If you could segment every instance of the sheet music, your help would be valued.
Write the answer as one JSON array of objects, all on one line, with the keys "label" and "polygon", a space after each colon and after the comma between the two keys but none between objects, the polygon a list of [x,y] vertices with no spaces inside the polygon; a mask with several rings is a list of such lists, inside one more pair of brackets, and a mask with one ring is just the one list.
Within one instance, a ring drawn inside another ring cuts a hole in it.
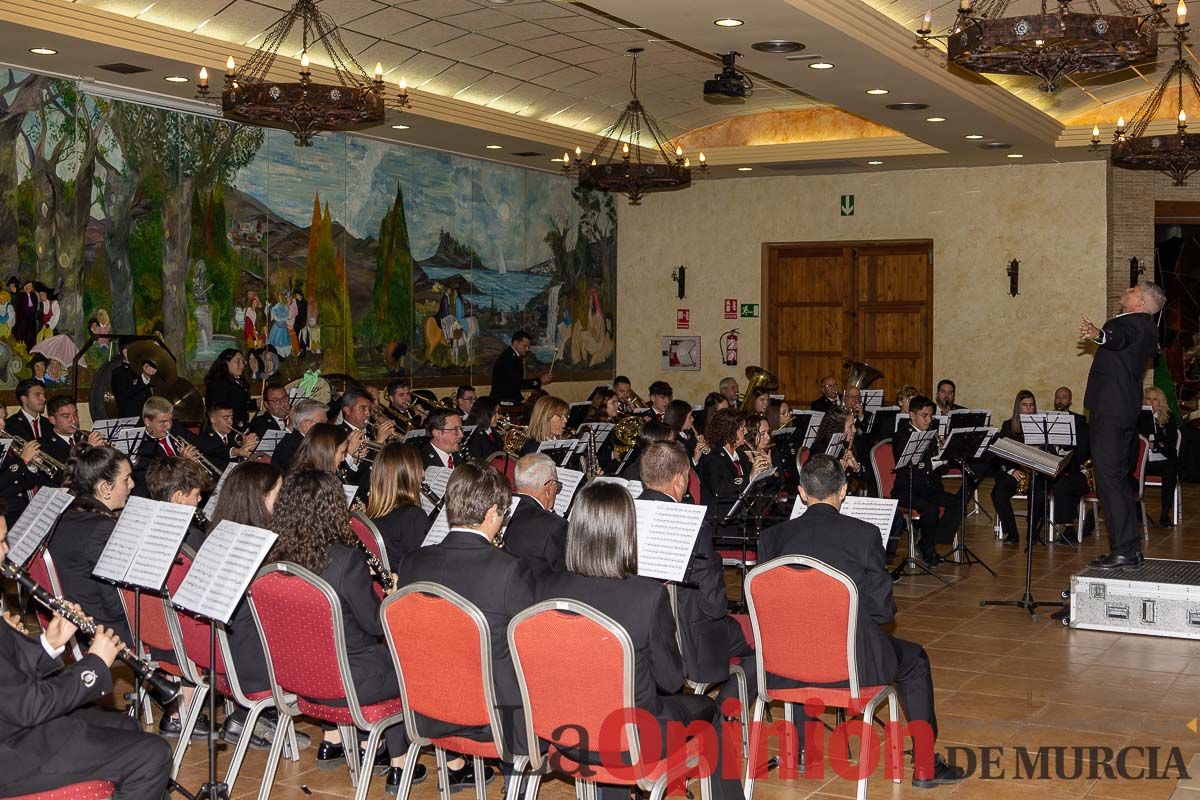
[{"label": "sheet music", "polygon": [[135,426],[123,427],[116,431],[109,440],[110,445],[119,451],[127,455],[132,454],[144,436],[146,431],[140,424]]},{"label": "sheet music", "polygon": [[806,505],[799,494],[797,494],[790,515],[789,519],[794,519],[802,515],[807,509]]},{"label": "sheet music", "polygon": [[297,386],[293,387],[290,387],[286,389],[290,405],[294,405],[297,401],[306,397],[304,390]]},{"label": "sheet music", "polygon": [[288,431],[273,429],[269,429],[264,432],[254,452],[254,456],[272,456],[277,448],[278,444],[288,433]]},{"label": "sheet music", "polygon": [[203,509],[203,513],[207,518],[211,519],[215,513],[216,508],[218,504],[220,494],[223,488],[223,485],[231,472],[238,464],[234,462],[230,462],[220,476],[208,500]]},{"label": "sheet music", "polygon": [[802,445],[805,448],[810,448],[814,442],[818,430],[825,415],[824,412],[817,412],[811,412],[808,425]]},{"label": "sheet music", "polygon": [[842,506],[841,513],[872,524],[879,528],[882,539],[882,544],[886,548],[898,505],[898,500],[868,497],[848,496]]},{"label": "sheet music", "polygon": [[162,589],[195,513],[195,507],[132,496],[128,501],[93,571],[93,575],[111,581],[155,591]]},{"label": "sheet music", "polygon": [[1042,450],[1037,447],[1019,442],[1014,439],[1001,437],[992,442],[989,449],[1007,461],[1033,470],[1042,474],[1052,476],[1057,475],[1070,459],[1070,455],[1059,456]]},{"label": "sheet music", "polygon": [[101,434],[102,437],[111,442],[114,434],[124,429],[133,428],[137,428],[141,426],[141,420],[137,417],[125,417],[121,418],[112,418],[93,421],[92,430]]},{"label": "sheet music", "polygon": [[342,484],[345,495],[347,506],[352,505],[356,496],[358,491],[358,487],[352,484]]},{"label": "sheet music", "polygon": [[636,500],[638,575],[665,580],[683,581],[690,561],[696,538],[704,521],[707,510],[705,506],[664,501]]},{"label": "sheet music", "polygon": [[782,427],[772,432],[772,438],[781,437],[789,437],[794,434],[796,429],[794,425],[792,426]]},{"label": "sheet music", "polygon": [[874,411],[880,409],[883,404],[884,391],[881,389],[860,389],[864,410],[869,411]]},{"label": "sheet music", "polygon": [[9,451],[12,447],[13,443],[12,439],[6,439],[0,439],[0,464],[4,461]]},{"label": "sheet music", "polygon": [[746,498],[751,497],[758,491],[758,485],[763,481],[774,476],[777,471],[775,467],[771,467],[753,476],[747,482],[737,500],[726,516],[726,519],[736,516],[737,512],[741,511],[742,505]]},{"label": "sheet music", "polygon": [[845,446],[844,441],[845,437],[844,433],[836,433],[831,436],[825,450],[825,454],[835,458],[839,458]]},{"label": "sheet music", "polygon": [[592,479],[593,482],[600,482],[615,483],[624,487],[630,494],[632,498],[636,500],[643,493],[643,486],[641,482],[636,480],[629,480],[613,476],[597,476]]},{"label": "sheet music", "polygon": [[419,428],[408,431],[405,435],[403,442],[409,443],[416,440],[423,440],[428,438],[428,432],[423,428]]},{"label": "sheet music", "polygon": [[937,432],[939,436],[943,437],[947,435],[949,426],[950,417],[947,415],[935,415],[933,418],[937,426]]},{"label": "sheet music", "polygon": [[67,489],[46,487],[37,492],[20,517],[8,532],[7,540],[10,546],[6,559],[19,566],[23,566],[35,552],[62,514],[74,499]]},{"label": "sheet music", "polygon": [[578,441],[579,443],[576,448],[576,453],[584,453],[589,445],[589,438],[586,432],[589,430],[595,430],[595,447],[598,451],[615,427],[613,423],[589,422],[580,426],[577,432]]},{"label": "sheet music", "polygon": [[538,447],[537,452],[546,454],[559,465],[565,463],[565,459],[575,452],[582,441],[578,439],[564,439],[560,440],[549,440],[541,442]]},{"label": "sheet music", "polygon": [[937,432],[931,429],[924,431],[914,430],[906,444],[901,456],[896,462],[895,469],[905,468],[919,462],[926,449],[936,440]]},{"label": "sheet music", "polygon": [[228,623],[257,571],[277,538],[276,534],[268,530],[224,520],[209,533],[173,600],[174,605],[209,619],[224,623]]},{"label": "sheet music", "polygon": [[565,517],[578,487],[585,476],[584,472],[563,468],[557,468],[558,480],[563,484],[555,500],[553,511],[559,515]]},{"label": "sheet music", "polygon": [[[433,546],[441,543],[449,532],[449,526],[444,504],[434,519],[421,547]],[[507,525],[507,521],[515,511],[520,501],[520,496],[513,494],[504,525],[501,530],[501,536]]]},{"label": "sheet music", "polygon": [[[450,468],[439,466],[430,466],[425,469],[423,483],[439,498],[444,497],[447,484],[452,472]],[[435,505],[422,492],[420,497],[421,505],[426,514],[432,513]]]}]

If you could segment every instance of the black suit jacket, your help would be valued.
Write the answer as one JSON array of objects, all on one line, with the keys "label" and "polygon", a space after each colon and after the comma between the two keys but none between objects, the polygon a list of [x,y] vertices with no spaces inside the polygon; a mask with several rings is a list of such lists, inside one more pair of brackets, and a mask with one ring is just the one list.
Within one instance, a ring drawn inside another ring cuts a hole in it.
[{"label": "black suit jacket", "polygon": [[468,448],[471,458],[478,459],[485,459],[494,453],[504,451],[503,438],[498,432],[478,429],[472,434],[468,442]]},{"label": "black suit jacket", "polygon": [[[158,441],[150,437],[143,428],[142,436],[135,451],[137,457],[133,466],[134,481],[143,492],[145,488],[145,474],[150,464],[159,458],[166,456],[166,453]],[[199,437],[193,434],[181,422],[173,422],[169,432],[175,443],[190,444],[199,448]],[[181,455],[179,447],[175,447],[176,455]]]},{"label": "black suit jacket", "polygon": [[440,467],[444,466],[443,462],[436,451],[431,441],[427,441],[420,447],[420,453],[423,465],[427,467],[433,466]]},{"label": "black suit jacket", "polygon": [[60,518],[49,538],[48,549],[54,561],[61,585],[64,597],[77,604],[99,624],[113,629],[125,643],[133,641],[119,593],[115,586],[93,577],[92,573],[116,524],[116,520],[107,515],[71,506]]},{"label": "black suit jacket", "polygon": [[524,377],[524,365],[522,357],[518,356],[511,346],[504,350],[497,359],[493,367],[490,395],[498,401],[507,401],[522,402],[522,390],[530,390],[540,388],[541,384],[540,379],[528,379]]},{"label": "black suit jacket", "polygon": [[212,462],[217,469],[223,471],[233,459],[230,451],[235,445],[233,434],[228,434],[224,443],[215,431],[208,430],[199,437],[198,448],[202,454]]},{"label": "black suit jacket", "polygon": [[374,592],[371,575],[365,558],[359,549],[335,542],[326,549],[329,562],[319,576],[331,585],[339,600],[342,613],[346,649],[355,686],[361,693],[367,684],[382,681],[394,681],[394,670],[389,653],[383,642],[384,633],[379,616],[380,601]]},{"label": "black suit jacket", "polygon": [[[19,408],[18,410],[6,418],[5,427],[7,433],[15,435],[28,441],[41,440],[41,437],[35,437],[31,425]],[[40,435],[44,436],[53,429],[47,417],[41,416],[39,420]]]},{"label": "black suit jacket", "polygon": [[39,484],[38,473],[32,472],[16,453],[14,448],[10,448],[0,465],[0,496],[8,506],[4,516],[9,528],[15,523],[29,503],[29,491]]},{"label": "black suit jacket", "polygon": [[634,702],[636,707],[659,717],[663,710],[660,696],[678,694],[684,680],[683,665],[675,635],[675,622],[671,612],[668,592],[661,582],[638,576],[629,576],[623,579],[588,577],[570,572],[546,574],[537,586],[537,599],[565,598],[585,603],[613,619],[628,632],[634,649]]},{"label": "black suit jacket", "polygon": [[420,505],[400,506],[385,515],[372,520],[382,536],[390,565],[394,572],[408,554],[420,548],[428,532],[431,521]]},{"label": "black suit jacket", "polygon": [[152,387],[143,381],[130,364],[123,363],[111,372],[111,386],[117,406],[117,416],[122,418],[133,417],[141,417],[143,406],[145,402],[153,393]]},{"label": "black suit jacket", "polygon": [[69,461],[73,450],[73,445],[69,443],[53,431],[52,426],[48,432],[44,430],[40,443],[41,451],[55,459],[65,464]]},{"label": "black suit jacket", "polygon": [[[684,674],[690,680],[706,683],[722,683],[729,677],[730,655],[748,651],[739,625],[729,616],[723,566],[715,550],[712,523],[705,523],[697,536],[684,582],[696,584],[697,588],[676,586],[678,619]],[[645,489],[639,499],[674,502],[670,496],[651,489]]]},{"label": "black suit jacket", "polygon": [[275,466],[283,472],[287,472],[304,437],[298,431],[294,430],[283,437],[277,444],[270,461]]},{"label": "black suit jacket", "polygon": [[836,401],[830,400],[823,395],[810,403],[810,410],[824,413],[828,413],[836,409],[837,405]]},{"label": "black suit jacket", "polygon": [[895,678],[898,664],[890,638],[880,626],[891,622],[896,612],[891,577],[886,567],[886,556],[878,527],[841,514],[829,504],[815,503],[801,516],[768,529],[761,536],[758,548],[760,563],[785,555],[802,555],[817,559],[846,574],[858,589],[858,607],[856,649],[860,683],[865,686],[889,683]]},{"label": "black suit jacket", "polygon": [[[748,456],[740,452],[736,454],[743,473],[738,475],[729,456],[724,448],[715,448],[701,458],[696,468],[706,502],[711,512],[722,515],[729,512],[745,487],[751,472],[751,466]],[[622,478],[627,476],[622,472]]]},{"label": "black suit jacket", "polygon": [[[931,470],[931,458],[936,449],[936,443],[932,443],[927,448],[918,464],[896,470],[892,497],[900,500],[903,506],[910,493],[915,496],[923,496],[934,491],[940,491],[942,487],[940,480]],[[901,426],[892,439],[891,444],[894,460],[898,461],[914,431],[911,426]]]},{"label": "black suit jacket", "polygon": [[207,384],[205,394],[205,403],[206,409],[210,409],[215,405],[229,406],[233,410],[234,426],[238,431],[246,429],[250,416],[257,412],[257,407],[251,396],[248,388],[227,378],[218,378]]},{"label": "black suit jacket", "polygon": [[536,578],[546,572],[566,570],[565,552],[568,522],[553,512],[543,509],[538,501],[528,496],[521,495],[516,509],[505,530],[504,539],[504,549],[527,563]]},{"label": "black suit jacket", "polygon": [[1084,402],[1094,417],[1099,415],[1115,417],[1124,424],[1133,425],[1141,408],[1143,397],[1143,377],[1148,361],[1158,350],[1158,328],[1151,316],[1140,313],[1121,314],[1105,322],[1102,329],[1105,337],[1104,343],[1098,346],[1089,373]]},{"label": "black suit jacket", "polygon": [[268,430],[287,430],[277,423],[274,416],[268,412],[263,412],[252,418],[249,424],[249,431],[257,436],[261,439]]},{"label": "black suit jacket", "polygon": [[111,671],[97,655],[87,655],[69,667],[63,668],[62,661],[50,657],[37,639],[27,637],[4,623],[0,623],[0,685],[3,689],[3,700],[0,704],[0,773],[6,780],[14,782],[39,773],[53,757],[61,753],[69,754],[88,734],[88,727],[82,719],[67,715],[80,707],[98,700],[112,691]]}]

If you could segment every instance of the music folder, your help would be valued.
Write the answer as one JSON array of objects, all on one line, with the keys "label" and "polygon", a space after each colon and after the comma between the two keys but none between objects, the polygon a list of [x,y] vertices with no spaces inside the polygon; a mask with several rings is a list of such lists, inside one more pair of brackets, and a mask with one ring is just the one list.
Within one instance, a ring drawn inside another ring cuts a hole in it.
[{"label": "music folder", "polygon": [[1024,443],[1033,446],[1049,445],[1053,446],[1072,447],[1077,445],[1074,417],[1068,412],[1059,412],[1055,411],[1020,415],[1020,422]]},{"label": "music folder", "polygon": [[581,471],[564,468],[557,468],[557,475],[558,479],[562,485],[555,500],[553,511],[560,516],[566,517],[580,483],[584,480],[585,474]]},{"label": "music folder", "polygon": [[944,462],[952,461],[959,462],[973,461],[983,457],[986,453],[990,442],[997,432],[996,428],[982,427],[964,427],[960,428],[951,428],[950,433],[934,460]]},{"label": "music folder", "polygon": [[[425,547],[437,545],[443,541],[450,529],[444,504],[438,511],[421,546]],[[508,522],[520,502],[520,496],[513,494],[504,524],[498,537],[502,537]]]},{"label": "music folder", "polygon": [[[841,514],[875,525],[881,531],[882,545],[886,548],[899,502],[895,499],[852,496],[846,497],[840,510]],[[791,511],[790,519],[794,519],[806,513],[807,507],[798,495]]]},{"label": "music folder", "polygon": [[696,539],[702,527],[707,510],[705,506],[665,501],[635,500],[637,540],[637,562],[639,575],[656,579],[683,582],[690,562]]},{"label": "music folder", "polygon": [[55,525],[60,515],[70,506],[74,498],[66,488],[45,487],[38,491],[8,532],[7,539],[10,549],[6,556],[7,560],[21,567],[30,559]]},{"label": "music folder", "polygon": [[94,576],[114,583],[137,587],[155,592],[161,591],[197,509],[191,506],[130,496],[92,572]]},{"label": "music folder", "polygon": [[866,432],[871,435],[881,431],[890,433],[895,431],[896,427],[896,421],[899,416],[900,410],[898,406],[890,406],[886,407],[881,407],[873,411],[868,410],[870,415],[868,422]]},{"label": "music folder", "polygon": [[174,606],[209,620],[228,624],[252,580],[277,538],[276,534],[268,530],[224,520],[209,532],[184,580],[172,600]]},{"label": "music folder", "polygon": [[1037,473],[1051,477],[1057,476],[1069,461],[1072,455],[1059,456],[1031,445],[1022,443],[1010,438],[998,438],[991,444],[989,449],[1008,462],[1030,469]]}]

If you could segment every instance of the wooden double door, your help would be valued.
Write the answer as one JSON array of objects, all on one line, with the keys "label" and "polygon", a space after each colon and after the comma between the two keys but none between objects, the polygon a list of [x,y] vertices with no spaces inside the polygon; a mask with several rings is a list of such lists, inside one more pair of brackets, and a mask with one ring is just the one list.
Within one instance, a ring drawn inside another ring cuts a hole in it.
[{"label": "wooden double door", "polygon": [[768,244],[765,248],[763,296],[765,347],[765,366],[779,378],[786,397],[803,408],[819,395],[819,378],[833,373],[843,386],[847,373],[842,364],[849,359],[868,363],[884,374],[870,388],[885,390],[885,405],[891,403],[898,388],[911,383],[923,392],[931,392],[932,370],[932,241],[882,243]]}]

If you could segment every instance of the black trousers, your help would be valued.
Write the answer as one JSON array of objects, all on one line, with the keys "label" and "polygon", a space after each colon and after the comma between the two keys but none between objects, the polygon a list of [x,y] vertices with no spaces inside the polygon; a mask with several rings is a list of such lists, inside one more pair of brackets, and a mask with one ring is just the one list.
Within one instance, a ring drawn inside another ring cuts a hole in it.
[{"label": "black trousers", "polygon": [[1145,474],[1161,478],[1162,484],[1161,491],[1160,518],[1165,521],[1172,519],[1175,499],[1175,492],[1179,475],[1179,459],[1168,459],[1159,461],[1148,461]]},{"label": "black trousers", "polygon": [[1092,459],[1094,463],[1097,494],[1108,527],[1111,553],[1121,555],[1132,555],[1139,550],[1136,497],[1131,475],[1138,450],[1138,441],[1136,431],[1136,416],[1127,419],[1122,416],[1097,414],[1092,417],[1089,428]]},{"label": "black trousers", "polygon": [[106,780],[115,784],[114,800],[161,800],[165,797],[170,774],[172,754],[170,746],[158,736],[140,731],[137,722],[125,714],[93,708],[81,708],[67,715],[85,722],[84,735],[69,737],[56,752],[44,758],[35,773],[13,780],[7,776],[0,779],[5,795],[19,795],[45,791],[75,783],[93,780]]},{"label": "black trousers", "polygon": [[1054,502],[1054,522],[1058,524],[1068,524],[1076,520],[1079,502],[1089,491],[1085,475],[1079,470],[1066,470],[1054,482],[1052,488],[1052,494]]},{"label": "black trousers", "polygon": [[[948,544],[952,542],[962,516],[962,505],[960,493],[951,494],[935,485],[927,486],[914,486],[910,493],[907,485],[898,484],[893,488],[892,497],[899,500],[901,505],[912,509],[920,513],[919,526],[918,548],[927,560],[935,551],[935,544]],[[939,507],[945,508],[939,519]]]},{"label": "black trousers", "polygon": [[[1018,480],[1005,470],[997,470],[994,476],[994,483],[991,493],[991,497],[1005,540],[1020,539],[1012,502],[1013,497],[1017,494]],[[1045,481],[1039,476],[1036,480],[1030,479],[1031,488],[1026,491],[1034,493],[1028,504],[1028,512],[1032,518],[1035,532],[1040,526],[1045,508]]]},{"label": "black trousers", "polygon": [[[366,706],[387,701],[399,697],[400,693],[398,679],[390,661],[390,656],[384,645],[379,645],[373,657],[369,654],[357,653],[350,659],[351,675],[360,706]],[[397,758],[405,755],[409,743],[403,721],[384,729],[383,735],[390,757]],[[344,699],[321,699],[314,701],[325,705],[343,707],[347,705]],[[328,730],[334,727],[331,723],[322,723],[322,728]]]}]

